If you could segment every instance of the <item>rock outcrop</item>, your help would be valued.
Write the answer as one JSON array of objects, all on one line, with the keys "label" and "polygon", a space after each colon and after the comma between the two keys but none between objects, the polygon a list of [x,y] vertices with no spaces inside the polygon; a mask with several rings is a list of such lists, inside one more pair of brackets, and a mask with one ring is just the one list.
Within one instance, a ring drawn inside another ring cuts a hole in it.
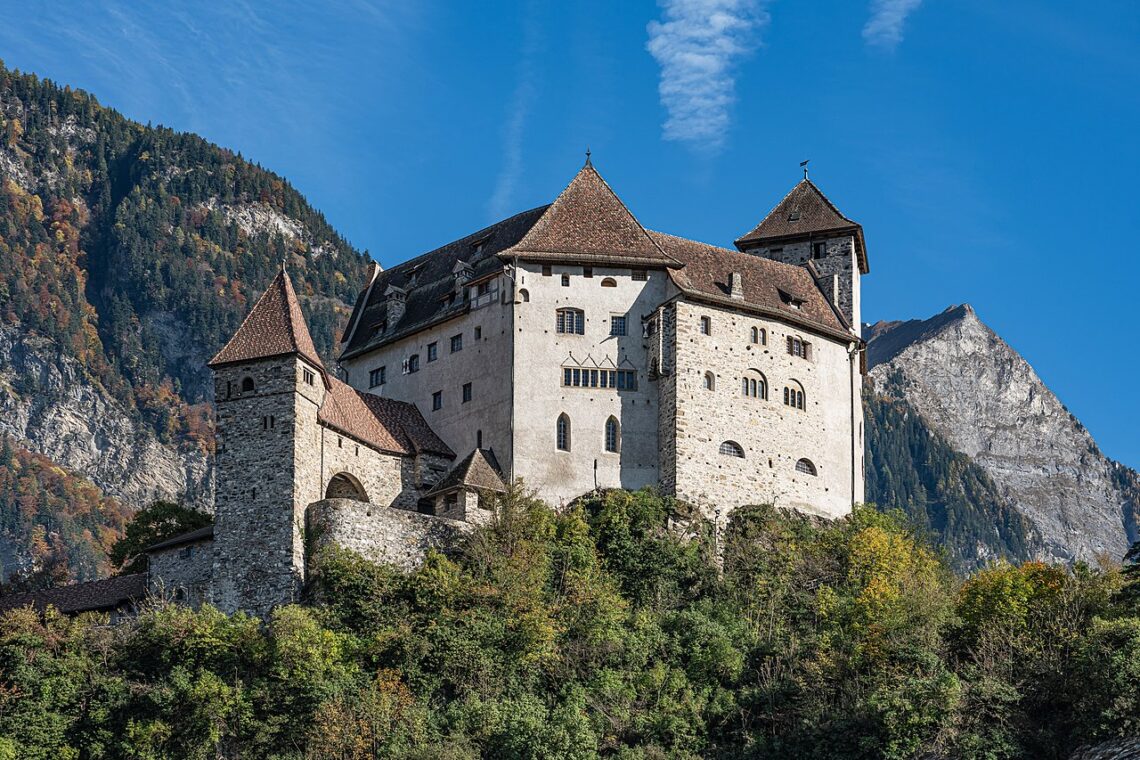
[{"label": "rock outcrop", "polygon": [[870,374],[878,390],[904,398],[957,451],[971,458],[989,475],[1014,508],[1027,518],[1041,539],[1037,555],[1053,561],[1094,560],[1103,555],[1118,560],[1136,538],[1136,514],[1140,506],[1135,473],[1104,456],[1087,430],[1044,384],[1029,364],[979,319],[970,305],[955,306],[928,320],[881,322],[868,329]]}]

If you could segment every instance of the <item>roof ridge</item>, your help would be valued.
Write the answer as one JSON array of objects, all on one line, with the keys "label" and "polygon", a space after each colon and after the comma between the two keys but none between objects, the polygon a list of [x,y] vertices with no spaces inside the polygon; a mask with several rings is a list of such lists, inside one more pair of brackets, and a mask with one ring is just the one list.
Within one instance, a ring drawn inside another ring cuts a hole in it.
[{"label": "roof ridge", "polygon": [[220,365],[292,354],[300,355],[313,364],[324,375],[325,368],[309,332],[305,317],[287,271],[283,267],[248,312],[237,331],[207,365],[212,367]]}]

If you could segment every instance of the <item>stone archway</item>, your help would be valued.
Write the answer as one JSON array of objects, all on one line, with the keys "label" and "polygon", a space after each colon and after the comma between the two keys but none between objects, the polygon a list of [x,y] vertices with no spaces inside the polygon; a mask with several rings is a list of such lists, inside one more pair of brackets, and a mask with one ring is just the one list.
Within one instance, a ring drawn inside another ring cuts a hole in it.
[{"label": "stone archway", "polygon": [[346,472],[341,472],[331,478],[326,489],[324,498],[328,499],[332,498],[345,499],[367,502],[368,498],[364,488],[357,478]]}]

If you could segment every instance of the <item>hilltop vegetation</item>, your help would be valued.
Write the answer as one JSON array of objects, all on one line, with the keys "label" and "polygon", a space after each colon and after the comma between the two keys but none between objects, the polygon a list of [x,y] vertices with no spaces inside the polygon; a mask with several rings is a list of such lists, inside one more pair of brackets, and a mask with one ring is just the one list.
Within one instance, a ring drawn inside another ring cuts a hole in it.
[{"label": "hilltop vegetation", "polygon": [[[74,620],[14,611],[0,620],[0,757],[561,758],[909,758],[1061,758],[1083,742],[1136,734],[1140,712],[1140,621],[1135,582],[1117,570],[999,564],[962,582],[898,517],[861,508],[848,520],[824,524],[762,507],[740,509],[719,536],[680,505],[647,492],[612,492],[560,514],[515,492],[501,503],[495,525],[479,529],[453,559],[433,554],[419,571],[405,574],[339,550],[320,556],[305,605],[280,608],[265,627],[250,618],[157,605],[132,624],[106,629],[93,618]],[[723,552],[723,574],[712,560],[718,545]]]}]

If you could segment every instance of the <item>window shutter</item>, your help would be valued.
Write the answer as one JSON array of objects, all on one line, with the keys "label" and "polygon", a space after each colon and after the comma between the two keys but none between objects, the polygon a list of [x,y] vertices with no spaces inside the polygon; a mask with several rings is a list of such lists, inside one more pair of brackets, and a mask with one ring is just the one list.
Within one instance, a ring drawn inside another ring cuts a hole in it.
[{"label": "window shutter", "polygon": [[803,347],[804,359],[811,360],[811,344],[806,342],[803,343]]},{"label": "window shutter", "polygon": [[789,354],[793,354],[793,339],[790,335],[787,338],[787,351]]}]

